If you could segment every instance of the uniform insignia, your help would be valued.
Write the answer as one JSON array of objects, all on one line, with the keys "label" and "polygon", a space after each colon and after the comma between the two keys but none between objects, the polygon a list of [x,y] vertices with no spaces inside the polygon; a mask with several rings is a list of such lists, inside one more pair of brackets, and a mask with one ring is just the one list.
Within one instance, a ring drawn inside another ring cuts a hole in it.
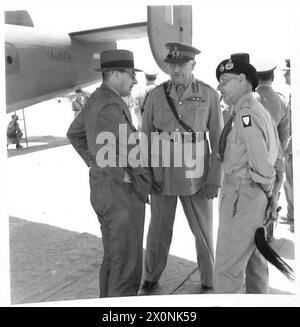
[{"label": "uniform insignia", "polygon": [[180,54],[180,53],[177,47],[176,46],[172,48],[170,52],[170,53],[172,57],[172,58],[176,59]]},{"label": "uniform insignia", "polygon": [[235,67],[234,66],[234,65],[231,59],[226,63],[225,68],[226,70],[230,70]]},{"label": "uniform insignia", "polygon": [[223,72],[225,68],[223,64],[219,66],[221,67],[219,68],[221,73],[222,72]]},{"label": "uniform insignia", "polygon": [[252,125],[251,123],[251,119],[250,115],[244,115],[246,116],[242,116],[243,127],[248,127]]}]

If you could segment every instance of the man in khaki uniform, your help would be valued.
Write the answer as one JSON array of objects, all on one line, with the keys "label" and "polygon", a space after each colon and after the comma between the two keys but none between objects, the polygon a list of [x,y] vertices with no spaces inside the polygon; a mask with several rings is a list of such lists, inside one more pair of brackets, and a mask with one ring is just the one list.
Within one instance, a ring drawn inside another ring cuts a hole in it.
[{"label": "man in khaki uniform", "polygon": [[[208,85],[197,79],[192,74],[195,64],[195,55],[201,52],[192,46],[180,43],[167,43],[166,48],[170,51],[164,61],[169,63],[171,79],[155,88],[150,92],[146,101],[143,117],[142,131],[151,139],[151,133],[159,133],[162,144],[160,152],[155,148],[153,139],[151,150],[152,159],[157,155],[163,161],[168,149],[166,145],[168,141],[171,151],[170,162],[161,163],[164,167],[158,168],[152,163],[155,180],[163,185],[163,191],[151,194],[151,220],[148,232],[144,267],[145,271],[145,280],[142,286],[143,291],[148,292],[155,288],[166,265],[170,246],[178,196],[182,204],[191,229],[195,237],[198,265],[201,277],[202,288],[206,290],[212,287],[213,256],[212,199],[218,195],[218,189],[220,185],[221,171],[220,163],[217,159],[217,151],[218,141],[223,124],[217,92]],[[176,154],[180,148],[179,153],[194,153],[198,151],[199,155],[196,160],[197,169],[192,166],[190,161],[176,162]],[[176,113],[172,112],[172,106]],[[211,149],[210,153],[209,142]]]},{"label": "man in khaki uniform", "polygon": [[[258,95],[258,100],[263,104],[264,108],[268,110],[271,116],[274,120],[276,124],[279,138],[281,146],[280,149],[283,155],[288,139],[289,135],[290,119],[288,109],[288,105],[283,95],[275,91],[272,87],[272,83],[274,79],[274,71],[277,67],[276,63],[270,60],[259,60],[253,64],[256,69],[259,84],[256,90],[256,94]],[[280,178],[280,183],[279,187],[281,188],[283,180],[284,168],[284,164],[283,160],[278,160],[275,167],[276,173],[277,178]],[[268,239],[270,242],[273,238],[273,232],[274,224],[270,224],[267,229],[268,233]]]},{"label": "man in khaki uniform", "polygon": [[[101,68],[96,70],[102,72],[103,84],[91,95],[87,104],[70,125],[67,135],[75,149],[90,169],[89,176],[91,193],[90,198],[92,206],[96,213],[101,227],[104,255],[100,270],[100,297],[132,296],[137,294],[140,286],[142,270],[143,244],[143,235],[145,211],[145,202],[147,201],[150,176],[144,168],[136,165],[133,157],[129,163],[128,152],[133,148],[133,144],[127,144],[128,138],[135,130],[132,124],[130,113],[125,102],[122,98],[129,95],[134,84],[136,84],[133,54],[127,50],[106,50],[101,53]],[[127,133],[121,135],[121,130]]]},{"label": "man in khaki uniform", "polygon": [[[293,165],[292,142],[292,130],[291,99],[290,95],[288,104],[289,120],[289,136],[287,144],[285,150],[285,165],[286,179],[284,183],[284,189],[287,201],[287,215],[286,219],[290,226],[290,230],[294,233],[294,204],[293,181]],[[284,73],[284,77],[287,85],[290,85],[290,59],[286,59],[286,68],[282,70],[286,73]]]},{"label": "man in khaki uniform", "polygon": [[272,215],[277,207],[276,201],[278,188],[273,187],[275,179],[275,170],[274,166],[279,152],[279,140],[275,123],[266,109],[253,96],[251,91],[257,87],[258,83],[255,69],[249,62],[249,54],[236,54],[223,61],[217,66],[216,73],[221,93],[225,101],[233,105],[232,115],[224,127],[220,139],[219,150],[220,158],[223,163],[224,176],[221,189],[219,208],[219,222],[214,275],[214,293],[268,293],[268,268],[267,263],[256,247],[254,239],[255,231],[263,224],[268,201]]}]

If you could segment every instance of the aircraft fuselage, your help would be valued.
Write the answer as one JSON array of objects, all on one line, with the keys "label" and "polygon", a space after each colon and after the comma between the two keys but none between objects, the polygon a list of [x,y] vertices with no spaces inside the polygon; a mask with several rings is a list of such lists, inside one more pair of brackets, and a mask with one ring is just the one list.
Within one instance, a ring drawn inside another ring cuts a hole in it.
[{"label": "aircraft fuselage", "polygon": [[10,25],[6,25],[5,48],[6,80],[6,93],[7,113],[54,97],[72,90],[77,86],[81,86],[88,85],[95,82],[101,78],[100,74],[93,70],[99,66],[100,59],[100,52],[107,48],[115,48],[117,44],[109,42],[102,44],[77,40],[72,40],[68,34],[62,35],[38,31],[34,28],[21,26]]}]

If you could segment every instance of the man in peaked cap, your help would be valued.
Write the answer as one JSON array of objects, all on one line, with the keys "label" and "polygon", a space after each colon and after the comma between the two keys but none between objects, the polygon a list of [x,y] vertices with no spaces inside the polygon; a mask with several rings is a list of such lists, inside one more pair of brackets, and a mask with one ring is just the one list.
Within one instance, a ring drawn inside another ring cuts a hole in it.
[{"label": "man in peaked cap", "polygon": [[157,72],[154,70],[147,69],[149,70],[145,70],[145,75],[146,83],[143,85],[135,92],[135,96],[133,98],[133,106],[134,114],[137,119],[138,123],[137,125],[138,129],[140,129],[142,124],[142,114],[144,110],[144,105],[150,91],[157,86],[156,81],[155,83],[157,76]]},{"label": "man in peaked cap", "polygon": [[[268,200],[276,197],[272,188],[275,178],[275,162],[278,155],[279,141],[275,124],[266,109],[253,96],[251,91],[257,87],[258,83],[255,69],[249,62],[249,54],[237,54],[223,61],[217,66],[216,75],[219,82],[219,88],[227,103],[233,105],[233,110],[230,118],[224,127],[220,138],[219,149],[220,159],[223,163],[224,175],[221,190],[219,208],[219,224],[214,274],[214,293],[268,293],[268,267],[266,261],[259,252],[255,245],[254,236],[256,229],[262,226],[265,216]],[[268,210],[275,211],[275,205]]]},{"label": "man in peaked cap", "polygon": [[[192,73],[196,63],[195,56],[201,52],[191,45],[176,42],[165,44],[168,51],[165,62],[169,64],[169,72],[171,79],[151,90],[145,104],[145,108],[143,116],[142,131],[148,136],[148,140],[152,139],[149,159],[158,158],[161,164],[158,168],[152,164],[154,179],[162,185],[163,191],[151,193],[151,219],[147,237],[147,243],[144,267],[145,271],[145,278],[142,288],[142,292],[149,292],[155,288],[166,265],[171,241],[178,197],[180,198],[186,216],[195,238],[198,265],[202,284],[201,292],[206,291],[212,287],[212,277],[214,257],[213,242],[212,199],[217,197],[220,184],[221,174],[220,163],[217,159],[217,146],[223,123],[220,108],[218,93],[208,85],[195,78]],[[190,165],[185,161],[176,164],[176,154],[183,151],[185,160],[191,157],[196,158],[196,164]],[[170,164],[163,162],[165,154],[170,154]],[[155,145],[155,140],[162,143],[160,150]]]},{"label": "man in peaked cap", "polygon": [[[121,136],[118,131],[122,128],[128,136],[136,130],[132,125],[131,116],[125,102],[122,98],[129,95],[133,86],[136,82],[134,62],[132,52],[125,50],[105,50],[101,54],[101,66],[95,70],[102,72],[103,83],[90,97],[87,104],[74,120],[69,128],[67,135],[75,149],[89,168],[89,177],[91,193],[90,198],[92,206],[97,215],[101,227],[104,255],[100,270],[100,297],[132,296],[137,294],[141,282],[143,247],[143,234],[145,211],[145,203],[147,199],[150,182],[149,175],[145,168],[139,167],[137,163],[133,162],[134,158],[128,161],[128,154],[135,145],[127,144],[126,134]],[[113,142],[110,137],[114,136]]]},{"label": "man in peaked cap", "polygon": [[[288,104],[286,100],[283,95],[275,91],[272,87],[272,83],[274,79],[274,71],[277,66],[275,62],[271,60],[267,59],[262,59],[255,62],[254,65],[256,69],[259,82],[256,92],[258,96],[258,99],[268,111],[274,120],[276,124],[279,138],[281,146],[279,150],[283,153],[287,143],[289,135],[289,118]],[[277,186],[281,188],[283,180],[284,168],[284,164],[283,159],[279,161],[278,160],[275,167],[276,171],[276,177],[278,180]],[[270,242],[273,238],[273,224],[270,224],[267,229],[268,233],[268,239]]]},{"label": "man in peaked cap", "polygon": [[[289,224],[290,222],[290,228],[293,233],[294,229],[294,203],[293,180],[293,165],[292,142],[292,131],[291,98],[290,94],[288,106],[289,118],[289,136],[287,144],[285,150],[285,168],[286,178],[284,182],[284,189],[287,201],[287,215],[286,219]],[[287,85],[290,85],[290,59],[286,59],[286,68],[282,69],[285,73],[284,72],[284,77]]]}]

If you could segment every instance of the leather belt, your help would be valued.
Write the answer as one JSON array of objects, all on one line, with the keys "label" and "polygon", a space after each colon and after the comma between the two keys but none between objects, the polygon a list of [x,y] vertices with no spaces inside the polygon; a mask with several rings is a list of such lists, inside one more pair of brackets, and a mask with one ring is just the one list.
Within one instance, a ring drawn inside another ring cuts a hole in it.
[{"label": "leather belt", "polygon": [[170,141],[176,143],[184,142],[187,143],[194,143],[202,141],[207,139],[206,136],[206,132],[190,132],[180,133],[179,131],[175,131],[171,133],[169,132],[164,131],[156,127],[155,132],[164,133],[168,134],[169,138],[170,136]]}]

